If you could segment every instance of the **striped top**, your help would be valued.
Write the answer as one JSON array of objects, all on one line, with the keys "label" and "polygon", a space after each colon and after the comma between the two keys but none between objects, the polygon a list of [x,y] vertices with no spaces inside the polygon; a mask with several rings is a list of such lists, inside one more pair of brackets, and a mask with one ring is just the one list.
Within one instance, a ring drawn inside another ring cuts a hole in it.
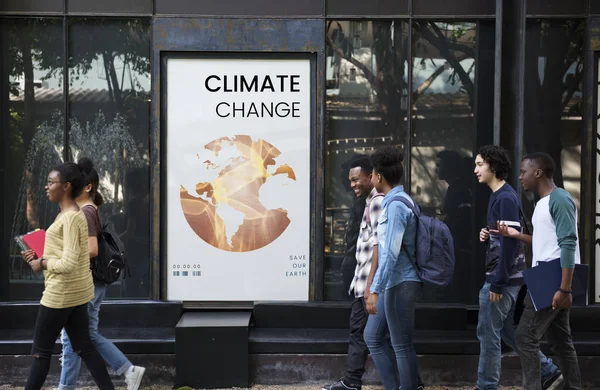
[{"label": "striped top", "polygon": [[82,211],[66,211],[50,226],[46,233],[44,257],[47,261],[47,269],[44,273],[45,283],[45,289],[40,303],[46,307],[56,309],[78,306],[87,303],[94,298],[94,289],[90,265],[88,246],[88,228],[86,219]]}]

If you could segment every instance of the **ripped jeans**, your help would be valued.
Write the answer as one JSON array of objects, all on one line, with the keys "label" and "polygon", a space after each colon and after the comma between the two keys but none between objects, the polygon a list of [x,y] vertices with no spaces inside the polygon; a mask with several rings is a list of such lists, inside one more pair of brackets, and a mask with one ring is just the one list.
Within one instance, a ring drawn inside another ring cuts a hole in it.
[{"label": "ripped jeans", "polygon": [[88,319],[87,304],[83,304],[75,307],[58,309],[53,309],[40,305],[36,321],[32,351],[32,363],[26,385],[24,390],[40,390],[44,384],[50,368],[50,361],[55,344],[62,328],[65,328],[71,339],[74,347],[88,369],[99,390],[115,390],[106,367],[102,358],[90,340]]},{"label": "ripped jeans", "polygon": [[[106,292],[106,285],[99,283],[95,283],[94,299],[87,304],[89,320],[89,334],[91,340],[103,359],[113,370],[117,375],[121,375],[133,365],[122,352],[110,341],[100,334],[98,329],[101,304],[104,299]],[[58,390],[75,390],[81,366],[81,358],[74,351],[70,339],[63,328],[62,335],[63,350],[61,378]]]}]

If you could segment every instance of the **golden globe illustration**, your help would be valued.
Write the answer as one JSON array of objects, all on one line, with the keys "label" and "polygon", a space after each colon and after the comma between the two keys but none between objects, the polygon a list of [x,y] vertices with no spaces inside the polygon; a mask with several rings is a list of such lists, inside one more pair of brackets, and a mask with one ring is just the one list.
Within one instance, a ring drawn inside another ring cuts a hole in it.
[{"label": "golden globe illustration", "polygon": [[[183,213],[192,230],[205,242],[219,249],[234,252],[248,252],[264,247],[275,241],[286,229],[290,223],[287,210],[281,208],[267,209],[260,201],[260,189],[272,176],[285,175],[294,182],[297,178],[292,168],[285,164],[276,167],[273,173],[269,173],[268,168],[277,164],[275,160],[281,153],[275,146],[261,139],[254,141],[248,135],[237,135],[233,137],[221,137],[203,146],[217,158],[224,148],[235,148],[236,157],[229,159],[227,166],[221,167],[209,159],[202,162],[207,170],[218,170],[218,176],[211,182],[200,182],[196,184],[195,193],[201,197],[192,196],[184,186],[180,186],[180,197]],[[240,216],[241,224],[231,223],[220,211],[220,207]],[[198,176],[203,177],[201,171]]]}]

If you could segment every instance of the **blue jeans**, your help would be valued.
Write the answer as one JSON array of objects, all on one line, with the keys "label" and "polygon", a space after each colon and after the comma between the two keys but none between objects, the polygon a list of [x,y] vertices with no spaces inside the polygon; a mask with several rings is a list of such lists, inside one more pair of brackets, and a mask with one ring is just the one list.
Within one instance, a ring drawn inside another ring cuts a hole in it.
[{"label": "blue jeans", "polygon": [[[94,299],[88,303],[89,329],[90,339],[106,363],[114,370],[117,375],[121,375],[133,365],[118,348],[111,342],[102,336],[98,330],[100,306],[105,296],[106,290],[106,285],[99,283],[95,283],[95,290]],[[62,361],[62,369],[59,389],[64,390],[76,389],[76,384],[79,374],[81,366],[81,358],[74,352],[69,338],[63,328],[62,335],[63,352]]]},{"label": "blue jeans", "polygon": [[[403,282],[385,291],[378,299],[377,315],[370,315],[364,333],[365,341],[369,348],[373,360],[381,378],[384,390],[397,390],[399,386],[407,390],[416,390],[418,383],[418,373],[417,358],[414,347],[413,340],[416,300],[422,293],[423,285],[419,282]],[[389,329],[391,344],[386,343],[386,334]],[[398,372],[400,376],[398,381]]]},{"label": "blue jeans", "polygon": [[[480,342],[480,353],[477,386],[478,390],[498,390],[501,368],[501,339],[516,352],[520,354],[516,343],[514,313],[516,302],[521,286],[504,286],[502,299],[497,303],[491,303],[489,299],[490,291],[490,283],[485,283],[480,291],[479,298],[479,314],[477,330],[477,335]],[[557,372],[558,368],[540,351],[540,356],[542,363],[542,378],[546,379],[552,376]]]}]

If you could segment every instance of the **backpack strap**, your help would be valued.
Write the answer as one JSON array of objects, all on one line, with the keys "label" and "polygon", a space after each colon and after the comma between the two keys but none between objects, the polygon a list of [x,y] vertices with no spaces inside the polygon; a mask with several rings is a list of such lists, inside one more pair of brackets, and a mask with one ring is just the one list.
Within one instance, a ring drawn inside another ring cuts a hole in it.
[{"label": "backpack strap", "polygon": [[99,212],[99,208],[97,207],[96,207],[96,213],[98,220],[98,221],[100,228],[100,232],[98,233],[102,233],[105,229],[102,223],[102,220]]},{"label": "backpack strap", "polygon": [[[420,210],[416,204],[412,204],[406,197],[400,195],[400,199],[397,199],[410,209],[417,219],[421,216]],[[421,277],[419,274],[419,268],[417,264],[416,263],[416,257],[414,260],[409,254],[408,257],[411,263],[417,272],[417,276],[421,279]],[[406,246],[402,242],[401,249],[402,251],[402,249],[406,251]]]},{"label": "backpack strap", "polygon": [[417,218],[419,218],[421,213],[420,214],[420,209],[406,198],[407,197],[401,196],[400,195],[400,199],[397,199],[410,209]]}]

